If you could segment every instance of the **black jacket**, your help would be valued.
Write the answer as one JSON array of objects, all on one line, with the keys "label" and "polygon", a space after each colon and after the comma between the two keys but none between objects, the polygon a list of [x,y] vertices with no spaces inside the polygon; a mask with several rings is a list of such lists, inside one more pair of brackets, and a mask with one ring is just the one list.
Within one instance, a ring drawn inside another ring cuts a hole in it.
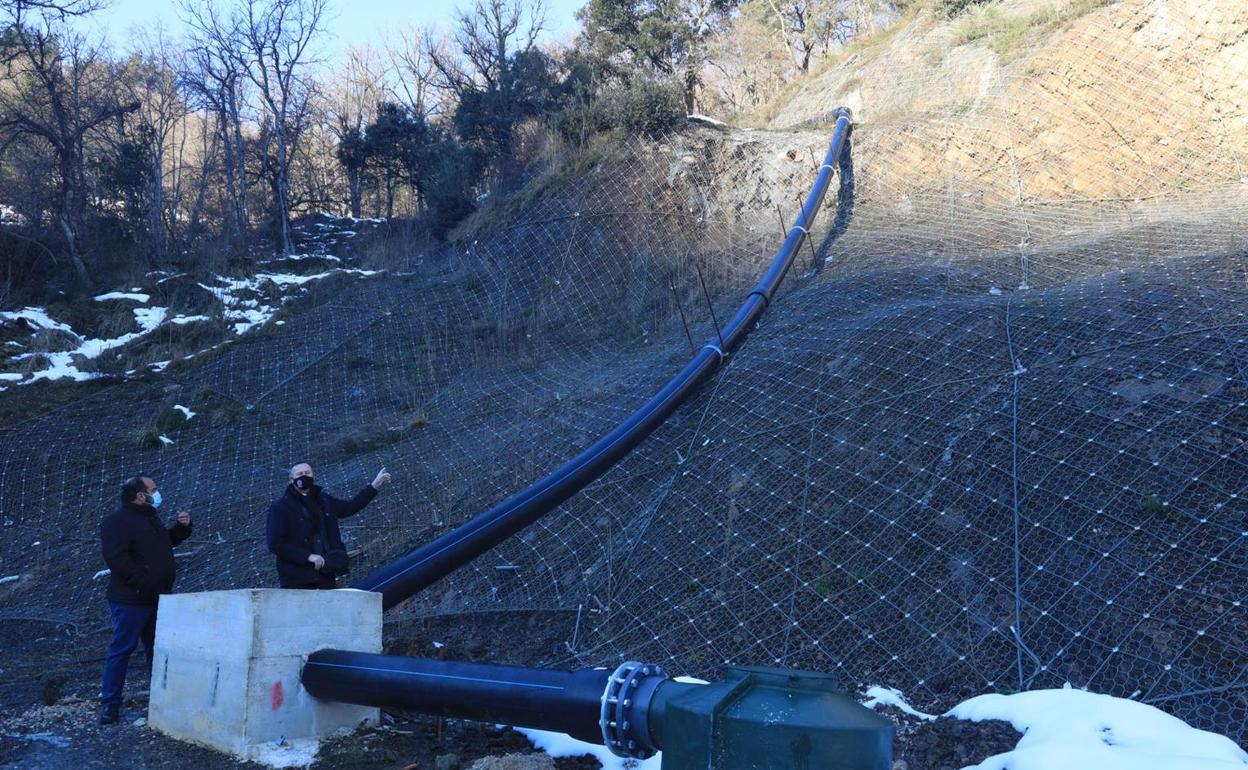
[{"label": "black jacket", "polygon": [[[376,497],[378,491],[369,484],[350,501],[339,500],[315,485],[306,497],[289,485],[282,497],[273,503],[268,510],[266,531],[268,548],[276,557],[280,587],[333,587],[336,576],[348,573],[346,550],[339,531],[338,520],[356,514]],[[307,558],[315,552],[326,559],[325,568],[319,573]]]},{"label": "black jacket", "polygon": [[193,527],[176,523],[166,530],[154,507],[123,503],[117,511],[104,518],[99,529],[104,559],[111,572],[106,595],[109,601],[125,604],[155,606],[158,601],[158,595],[172,592],[176,571],[176,567],[172,549],[189,537]]}]

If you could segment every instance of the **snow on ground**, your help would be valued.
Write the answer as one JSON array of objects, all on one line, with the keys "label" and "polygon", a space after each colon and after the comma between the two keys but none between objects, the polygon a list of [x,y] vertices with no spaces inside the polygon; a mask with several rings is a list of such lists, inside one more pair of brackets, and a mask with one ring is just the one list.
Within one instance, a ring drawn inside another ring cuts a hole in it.
[{"label": "snow on ground", "polygon": [[719,127],[727,127],[728,124],[706,115],[695,113],[691,113],[687,115],[687,119],[697,122],[700,122]]},{"label": "snow on ground", "polygon": [[515,728],[532,742],[534,746],[555,758],[580,756],[588,754],[593,756],[601,763],[603,770],[660,770],[662,756],[661,752],[646,760],[627,759],[615,755],[604,746],[588,743],[571,737],[565,734],[525,728]]},{"label": "snow on ground", "polygon": [[[271,283],[283,292],[292,286],[299,287],[307,283],[338,274],[351,274],[366,277],[377,275],[379,271],[344,268],[336,268],[312,275],[299,275],[279,273],[262,273],[246,279],[237,279],[216,275],[216,279],[222,286],[211,286],[201,283],[200,287],[215,295],[224,307],[223,315],[227,321],[232,321],[235,334],[240,336],[255,327],[264,324],[276,314],[277,308],[254,298],[242,296],[246,293],[258,294],[265,283]],[[284,296],[280,301],[287,302],[292,297]]]},{"label": "snow on ground", "polygon": [[102,376],[99,372],[84,372],[78,369],[75,362],[77,358],[95,359],[106,351],[120,347],[151,332],[163,323],[167,314],[167,308],[135,308],[133,311],[140,330],[106,340],[80,337],[62,323],[50,328],[61,328],[78,338],[80,344],[72,350],[46,353],[28,353],[17,356],[14,360],[24,360],[36,355],[43,356],[48,362],[47,368],[33,373],[23,384],[43,380],[72,379],[76,381],[86,381]]},{"label": "snow on ground", "polygon": [[341,258],[333,255],[325,254],[296,254],[281,256],[272,259],[260,261],[258,264],[271,264],[279,262],[296,262],[313,259],[314,260],[322,260],[337,263],[341,263]]},{"label": "snow on ground", "polygon": [[[366,222],[371,223],[382,223],[386,222],[386,218],[355,217],[348,215],[341,216],[323,211],[316,211],[312,215],[332,220],[346,221],[354,223]],[[318,222],[315,226],[320,227],[327,226]]]},{"label": "snow on ground", "polygon": [[1177,770],[1228,770],[1248,767],[1248,755],[1227,737],[1191,728],[1181,720],[1145,703],[1070,688],[1042,690],[1006,695],[993,694],[978,696],[956,706],[948,715],[972,721],[995,719],[1008,721],[1023,734],[1014,751],[992,757],[975,767],[979,770]]},{"label": "snow on ground", "polygon": [[101,302],[115,300],[130,300],[145,304],[151,299],[149,294],[136,292],[131,293],[123,292],[111,292],[93,297],[94,301]]},{"label": "snow on ground", "polygon": [[173,409],[180,411],[184,416],[187,421],[189,421],[196,416],[196,413],[184,405],[176,404],[178,405],[174,405]]},{"label": "snow on ground", "polygon": [[901,692],[893,688],[874,686],[867,689],[865,693],[868,699],[861,703],[868,708],[875,709],[880,706],[892,706],[909,715],[925,720],[935,720],[938,716],[918,711],[908,704]]},{"label": "snow on ground", "polygon": [[[628,759],[617,756],[604,746],[584,742],[561,733],[525,728],[514,728],[523,734],[539,749],[544,751],[552,757],[574,757],[588,754],[594,756],[601,763],[603,770],[660,770],[662,755],[660,751],[647,760]],[[692,684],[709,684],[706,680],[683,676],[673,678],[678,682]]]},{"label": "snow on ground", "polygon": [[[168,307],[140,307],[132,309],[140,330],[111,339],[85,338],[68,325],[52,319],[43,308],[26,307],[20,310],[0,312],[0,321],[22,320],[35,331],[54,330],[68,333],[75,348],[58,352],[27,352],[13,357],[12,361],[23,361],[39,355],[49,363],[45,368],[28,376],[13,372],[0,372],[0,382],[27,384],[38,381],[67,379],[85,381],[102,377],[100,372],[79,370],[81,359],[95,359],[105,352],[125,345],[152,332],[166,322],[178,325],[210,321],[209,315],[169,316]],[[223,317],[233,325],[234,334],[240,336],[271,319],[282,303],[290,301],[306,284],[339,274],[367,277],[377,275],[380,271],[336,267],[313,275],[299,275],[287,273],[262,273],[249,278],[237,279],[216,275],[212,284],[197,284],[221,301]],[[97,302],[124,300],[147,304],[151,295],[134,288],[128,292],[116,291],[94,297]],[[164,361],[148,364],[153,371],[162,371],[171,362]],[[271,287],[280,295],[276,300],[266,299],[266,290]],[[340,261],[337,257],[315,255],[319,258]],[[20,343],[10,342],[15,347],[23,347]],[[0,393],[7,388],[0,384]]]},{"label": "snow on ground", "polygon": [[51,329],[68,332],[73,334],[73,330],[68,325],[52,320],[42,308],[27,307],[19,311],[0,312],[0,320],[10,320],[23,319],[39,329]]},{"label": "snow on ground", "polygon": [[[1191,728],[1184,722],[1148,704],[1068,687],[1061,689],[1039,690],[1008,695],[986,694],[966,700],[943,715],[967,721],[1001,720],[1010,722],[1023,735],[1014,750],[961,770],[1228,770],[1248,768],[1248,755],[1227,737]],[[913,709],[898,690],[877,686],[866,689],[863,705],[875,709],[888,705],[920,719],[931,720],[939,717]]]}]

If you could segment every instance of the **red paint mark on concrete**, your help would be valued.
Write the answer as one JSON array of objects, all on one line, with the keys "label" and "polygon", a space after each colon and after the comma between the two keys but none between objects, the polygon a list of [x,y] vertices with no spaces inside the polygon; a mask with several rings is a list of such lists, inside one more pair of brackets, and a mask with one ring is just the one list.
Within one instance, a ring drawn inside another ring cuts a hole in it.
[{"label": "red paint mark on concrete", "polygon": [[284,689],[281,681],[280,680],[274,683],[271,693],[271,707],[274,712],[280,709],[284,702]]}]

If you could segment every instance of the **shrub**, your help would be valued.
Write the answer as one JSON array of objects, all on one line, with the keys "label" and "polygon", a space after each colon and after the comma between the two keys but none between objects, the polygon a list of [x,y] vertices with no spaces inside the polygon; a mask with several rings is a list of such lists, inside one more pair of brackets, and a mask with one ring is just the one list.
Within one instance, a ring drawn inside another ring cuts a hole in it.
[{"label": "shrub", "polygon": [[658,136],[682,127],[686,121],[686,108],[682,89],[669,84],[641,83],[614,93],[608,102],[614,124],[634,135]]},{"label": "shrub", "polygon": [[936,10],[950,20],[954,18],[974,7],[982,5],[993,0],[937,0],[936,5]]},{"label": "shrub", "polygon": [[1066,5],[1045,7],[1026,15],[1012,16],[1003,13],[996,3],[979,7],[959,20],[953,31],[953,45],[961,45],[984,38],[991,49],[1005,60],[1019,53],[1027,42],[1051,33],[1078,18],[1110,4],[1113,0],[1070,0]]},{"label": "shrub", "polygon": [[573,140],[594,134],[618,129],[630,135],[656,137],[678,129],[687,122],[683,90],[676,85],[657,82],[640,82],[623,87],[607,90],[591,102],[581,102],[564,109],[557,118],[557,125],[563,137]]}]

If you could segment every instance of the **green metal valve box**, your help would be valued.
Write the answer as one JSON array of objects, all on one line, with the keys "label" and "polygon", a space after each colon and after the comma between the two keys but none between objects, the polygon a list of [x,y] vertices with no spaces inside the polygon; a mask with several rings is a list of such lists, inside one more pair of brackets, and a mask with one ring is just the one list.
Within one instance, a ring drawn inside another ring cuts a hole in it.
[{"label": "green metal valve box", "polygon": [[686,685],[668,680],[655,692],[649,724],[662,749],[662,770],[892,770],[893,724],[842,693],[834,676],[819,673],[755,667],[727,667],[724,681],[707,685]]}]

